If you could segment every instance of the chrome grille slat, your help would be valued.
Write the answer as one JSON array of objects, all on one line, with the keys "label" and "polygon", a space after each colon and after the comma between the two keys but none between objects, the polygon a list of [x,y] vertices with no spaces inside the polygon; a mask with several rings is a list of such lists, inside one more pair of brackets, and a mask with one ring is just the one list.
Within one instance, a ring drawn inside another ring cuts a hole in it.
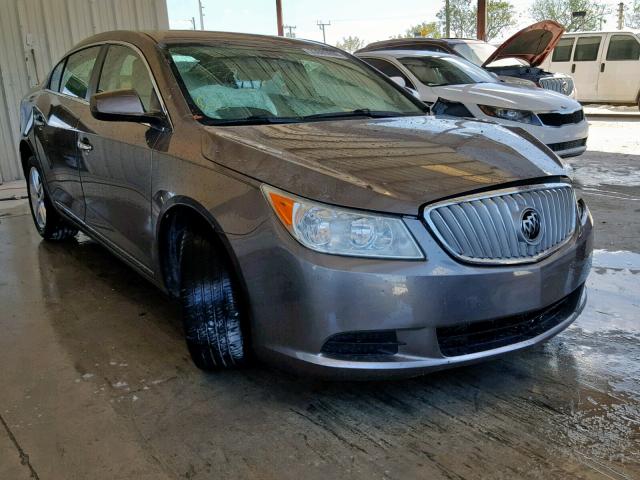
[{"label": "chrome grille slat", "polygon": [[[424,218],[442,244],[453,256],[470,263],[493,264],[512,264],[533,262],[553,253],[571,238],[576,226],[576,212],[574,191],[569,184],[556,183],[512,188],[454,199],[428,206],[425,210]],[[538,215],[541,233],[536,237],[531,236],[531,225],[530,220],[533,213],[528,209],[533,209]],[[522,230],[523,215],[527,216],[529,230]]]}]

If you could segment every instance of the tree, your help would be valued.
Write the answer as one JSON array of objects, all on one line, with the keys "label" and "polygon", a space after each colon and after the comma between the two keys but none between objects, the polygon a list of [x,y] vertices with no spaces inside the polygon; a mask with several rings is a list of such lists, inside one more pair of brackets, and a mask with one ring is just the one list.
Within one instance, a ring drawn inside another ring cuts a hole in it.
[{"label": "tree", "polygon": [[401,34],[392,38],[407,38],[422,37],[437,38],[441,38],[441,34],[439,30],[437,22],[423,22],[413,26],[406,30],[404,34]]},{"label": "tree", "polygon": [[365,43],[363,40],[356,36],[350,36],[348,37],[343,37],[341,41],[337,42],[336,47],[340,49],[345,50],[352,53],[353,52],[364,47]]},{"label": "tree", "polygon": [[[540,21],[548,19],[556,21],[565,27],[567,31],[590,30],[600,30],[606,22],[606,16],[610,14],[611,10],[607,5],[596,0],[534,0],[530,10],[530,14],[536,21]],[[573,12],[585,12],[585,17],[581,17],[573,18]]]},{"label": "tree", "polygon": [[[450,26],[452,36],[460,38],[475,38],[477,31],[477,2],[466,0],[449,0]],[[491,40],[500,36],[504,30],[516,24],[516,12],[513,4],[507,0],[488,0],[487,5],[487,40]],[[436,15],[443,31],[446,23],[446,8],[444,5]]]},{"label": "tree", "polygon": [[640,29],[640,0],[634,0],[633,5],[629,7],[626,14],[625,25],[626,26],[631,28]]}]

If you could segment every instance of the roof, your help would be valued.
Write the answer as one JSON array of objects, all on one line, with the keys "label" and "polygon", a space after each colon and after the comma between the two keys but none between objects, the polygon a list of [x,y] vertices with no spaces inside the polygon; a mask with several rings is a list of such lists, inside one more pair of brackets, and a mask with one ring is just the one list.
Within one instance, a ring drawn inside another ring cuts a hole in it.
[{"label": "roof", "polygon": [[229,32],[190,30],[164,30],[142,31],[117,30],[98,34],[84,40],[78,45],[84,45],[98,42],[111,40],[148,42],[150,40],[157,44],[198,42],[202,43],[215,42],[228,42],[252,44],[274,44],[297,46],[305,44],[330,48],[334,47],[318,42],[309,40],[295,39],[284,37]]},{"label": "roof", "polygon": [[562,36],[570,36],[590,34],[611,34],[630,33],[638,35],[640,34],[640,30],[627,28],[621,30],[591,31],[585,31],[565,32]]},{"label": "roof", "polygon": [[372,51],[355,52],[357,56],[374,56],[378,55],[392,57],[392,58],[409,57],[456,57],[456,55],[443,52],[438,52],[430,50],[376,50]]}]

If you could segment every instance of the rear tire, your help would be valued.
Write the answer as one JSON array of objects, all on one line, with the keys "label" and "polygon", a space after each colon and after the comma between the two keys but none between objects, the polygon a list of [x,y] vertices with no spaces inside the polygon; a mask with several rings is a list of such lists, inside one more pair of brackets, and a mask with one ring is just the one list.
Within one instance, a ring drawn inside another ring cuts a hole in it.
[{"label": "rear tire", "polygon": [[242,328],[242,319],[238,289],[229,263],[205,233],[187,230],[183,235],[181,243],[180,268],[181,283],[180,294],[183,321],[187,345],[193,361],[202,370],[219,370],[237,367],[246,363],[245,343]]},{"label": "rear tire", "polygon": [[27,165],[27,188],[28,192],[30,209],[34,223],[38,232],[45,240],[54,241],[63,241],[74,237],[78,234],[78,229],[71,225],[59,215],[53,206],[44,186],[44,178],[40,169],[34,157],[29,158]]}]

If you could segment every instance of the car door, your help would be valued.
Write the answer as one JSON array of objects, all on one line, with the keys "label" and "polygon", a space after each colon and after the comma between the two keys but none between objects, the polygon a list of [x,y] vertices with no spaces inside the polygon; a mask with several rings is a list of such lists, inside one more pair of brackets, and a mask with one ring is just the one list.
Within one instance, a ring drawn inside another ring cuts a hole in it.
[{"label": "car door", "polygon": [[73,53],[58,64],[54,69],[48,81],[44,94],[39,96],[35,104],[33,115],[37,152],[50,195],[56,204],[80,219],[84,219],[85,207],[79,171],[77,140],[77,130],[78,118],[82,110],[88,107],[87,98],[89,82],[100,50],[100,47],[91,47]]},{"label": "car door", "polygon": [[572,61],[571,63],[575,41],[575,37],[569,37],[565,36],[559,40],[551,55],[549,56],[550,60],[547,60],[547,63],[544,68],[555,73],[562,73],[572,75]]},{"label": "car door", "polygon": [[602,49],[602,35],[580,35],[577,38],[574,50],[571,74],[573,75],[579,101],[599,101],[598,90],[597,86],[600,70],[600,60]]},{"label": "car door", "polygon": [[640,43],[635,35],[622,32],[610,35],[604,47],[605,54],[601,62],[598,83],[598,98],[602,101],[613,102],[636,103],[637,97],[640,90]]},{"label": "car door", "polygon": [[431,91],[429,88],[419,83],[416,79],[411,76],[410,72],[406,72],[403,67],[397,65],[390,60],[374,57],[362,57],[363,60],[389,77],[401,77],[405,82],[405,86],[418,92],[421,100],[429,102],[434,102],[438,99]]},{"label": "car door", "polygon": [[[144,270],[149,270],[152,264],[151,249],[153,235],[151,217],[151,176],[152,148],[164,133],[159,129],[148,124],[122,121],[101,121],[93,117],[88,105],[80,117],[78,125],[79,137],[78,141],[82,154],[81,180],[86,206],[86,225]],[[146,111],[157,111],[161,109],[149,68],[141,53],[133,47],[119,44],[109,44],[103,52],[100,71],[95,75],[93,82],[97,93],[125,89],[133,89],[138,93]]]}]

